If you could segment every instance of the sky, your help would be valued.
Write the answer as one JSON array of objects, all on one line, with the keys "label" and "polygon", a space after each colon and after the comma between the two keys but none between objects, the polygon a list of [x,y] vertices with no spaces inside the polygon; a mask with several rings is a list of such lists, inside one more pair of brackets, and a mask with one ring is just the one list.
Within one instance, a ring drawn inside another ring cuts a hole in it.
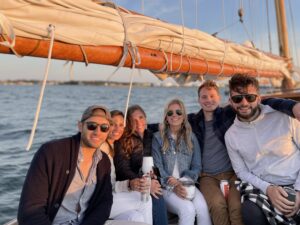
[{"label": "sky", "polygon": [[[246,40],[252,40],[257,48],[265,51],[270,52],[269,37],[270,32],[272,53],[278,54],[278,42],[274,4],[274,0],[114,0],[116,4],[137,12],[172,23],[183,25],[193,29],[198,29],[211,34],[218,32],[218,37],[243,44]],[[17,58],[13,55],[0,54],[0,80],[31,79],[43,79],[45,69],[47,60],[30,57]],[[286,11],[289,30],[289,44],[292,56],[296,65],[300,66],[300,15],[296,9],[300,9],[300,0],[285,0]],[[74,63],[73,70],[73,80],[106,80],[116,68],[116,67],[90,64],[87,68],[83,63]],[[66,61],[52,60],[48,80],[70,80],[70,64],[65,65]],[[142,71],[134,71],[135,81],[140,82],[157,82],[156,78],[152,76],[149,72],[141,70]],[[131,71],[127,69],[121,69],[110,79],[113,81],[119,81],[124,82],[129,81]],[[244,13],[244,26],[238,22],[238,9],[242,6]],[[268,29],[268,22],[267,13],[269,16],[270,29]],[[268,13],[266,9],[267,1],[269,8]]]}]

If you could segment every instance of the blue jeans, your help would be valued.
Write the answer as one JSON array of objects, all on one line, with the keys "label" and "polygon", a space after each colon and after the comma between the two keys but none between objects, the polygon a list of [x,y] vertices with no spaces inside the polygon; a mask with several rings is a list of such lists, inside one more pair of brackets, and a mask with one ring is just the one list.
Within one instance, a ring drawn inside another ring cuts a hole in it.
[{"label": "blue jeans", "polygon": [[159,199],[154,198],[156,197],[151,196],[152,198],[152,209],[153,225],[168,225],[168,221],[167,212],[166,206],[162,195],[161,197],[160,195]]}]

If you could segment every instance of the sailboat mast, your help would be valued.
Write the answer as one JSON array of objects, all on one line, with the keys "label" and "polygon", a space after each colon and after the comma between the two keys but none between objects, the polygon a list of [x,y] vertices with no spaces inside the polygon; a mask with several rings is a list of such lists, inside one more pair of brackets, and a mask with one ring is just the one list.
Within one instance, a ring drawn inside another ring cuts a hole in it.
[{"label": "sailboat mast", "polygon": [[[275,4],[276,12],[277,23],[277,27],[279,43],[279,51],[280,55],[284,57],[287,60],[288,64],[288,68],[290,72],[291,72],[293,65],[292,66],[292,61],[289,50],[288,38],[287,23],[286,18],[285,5],[284,0],[274,0]],[[282,82],[282,88],[285,89],[289,89],[293,88],[293,83],[291,79],[284,78]]]},{"label": "sailboat mast", "polygon": [[277,24],[279,43],[279,47],[280,55],[288,59],[290,59],[289,47],[288,40],[288,33],[286,23],[287,25],[285,9],[284,0],[275,0],[276,11],[277,19]]}]

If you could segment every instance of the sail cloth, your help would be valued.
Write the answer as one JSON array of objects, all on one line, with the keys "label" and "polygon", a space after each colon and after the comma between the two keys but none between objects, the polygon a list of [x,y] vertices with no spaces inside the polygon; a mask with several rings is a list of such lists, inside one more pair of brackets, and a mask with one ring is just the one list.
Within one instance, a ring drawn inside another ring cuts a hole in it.
[{"label": "sail cloth", "polygon": [[16,36],[37,39],[47,39],[48,32],[47,29],[50,23],[55,26],[56,40],[67,43],[73,44],[95,46],[124,46],[124,41],[128,42],[133,46],[159,50],[165,52],[177,54],[193,58],[202,59],[260,70],[279,71],[286,76],[289,76],[286,62],[281,58],[273,58],[255,49],[229,42],[226,42],[198,30],[185,28],[181,26],[168,23],[145,16],[132,13],[124,9],[120,9],[106,6],[100,1],[84,0],[8,0],[0,0],[0,14],[4,15],[11,23]]}]

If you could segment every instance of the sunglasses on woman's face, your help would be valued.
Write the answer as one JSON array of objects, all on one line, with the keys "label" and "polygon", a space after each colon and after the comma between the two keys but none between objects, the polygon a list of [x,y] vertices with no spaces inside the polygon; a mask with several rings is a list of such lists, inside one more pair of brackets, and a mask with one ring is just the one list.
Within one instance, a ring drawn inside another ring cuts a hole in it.
[{"label": "sunglasses on woman's face", "polygon": [[243,99],[244,98],[250,103],[254,102],[256,100],[257,96],[256,94],[240,94],[242,95],[237,95],[231,96],[231,100],[235,103],[240,103]]},{"label": "sunglasses on woman's face", "polygon": [[170,116],[168,117],[173,116],[174,112],[175,113],[179,116],[183,115],[183,114],[182,110],[178,109],[174,111],[170,110],[167,112],[167,116]]},{"label": "sunglasses on woman's face", "polygon": [[105,123],[101,124],[98,124],[94,122],[86,122],[87,129],[91,131],[92,131],[96,130],[99,125],[100,131],[105,133],[109,131],[110,125]]}]

